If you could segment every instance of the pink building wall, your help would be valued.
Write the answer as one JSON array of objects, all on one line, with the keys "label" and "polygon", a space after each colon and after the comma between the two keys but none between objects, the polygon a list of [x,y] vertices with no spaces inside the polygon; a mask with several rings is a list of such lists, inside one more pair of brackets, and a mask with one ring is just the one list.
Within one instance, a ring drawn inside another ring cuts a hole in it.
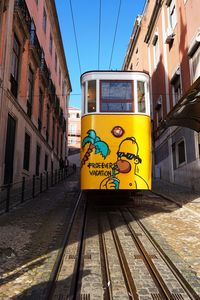
[{"label": "pink building wall", "polygon": [[[59,26],[54,0],[46,1],[42,0],[38,1],[38,6],[36,1],[29,0],[17,2],[13,0],[8,2],[4,0],[0,5],[0,81],[1,85],[0,94],[0,136],[1,140],[0,149],[0,185],[3,185],[6,166],[5,162],[7,127],[8,116],[12,117],[16,124],[13,160],[13,182],[19,180],[24,176],[28,179],[35,174],[36,164],[36,154],[37,146],[40,146],[39,173],[54,170],[59,167],[59,161],[61,157],[65,161],[66,137],[66,121],[64,117],[67,113],[66,109],[68,96],[71,90],[71,85],[67,67]],[[14,37],[16,37],[19,43],[20,52],[19,56],[18,83],[17,95],[13,95],[12,90],[11,76],[13,52],[13,45]],[[33,92],[32,115],[28,116],[27,100],[29,97],[28,87],[29,77],[28,77],[30,67],[33,72]],[[27,133],[30,137],[29,169],[24,169],[25,133]],[[41,89],[43,96],[41,122],[41,126],[39,123],[39,95]],[[43,28],[43,12],[45,8],[47,19],[46,34]],[[44,54],[43,59],[35,39],[37,37]],[[50,40],[50,31],[52,36],[52,54],[49,49]],[[47,74],[42,67],[44,60],[48,69]],[[46,155],[48,158],[48,164],[47,169],[44,165]],[[34,45],[31,41],[33,32],[29,29],[34,29]],[[30,27],[29,21],[33,20],[35,27]],[[50,89],[50,85],[49,77],[51,81],[55,90]],[[55,121],[54,137],[53,135],[53,117]],[[47,104],[49,108],[49,114],[47,117]],[[57,57],[57,67],[56,69],[55,57]],[[47,123],[49,123],[49,128],[47,133]],[[26,17],[22,14],[26,11]]]}]

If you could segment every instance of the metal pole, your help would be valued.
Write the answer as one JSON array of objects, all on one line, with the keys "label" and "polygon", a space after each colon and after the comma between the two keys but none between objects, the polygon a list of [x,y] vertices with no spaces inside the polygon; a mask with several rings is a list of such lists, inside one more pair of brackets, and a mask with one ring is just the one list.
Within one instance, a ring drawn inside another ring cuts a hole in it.
[{"label": "metal pole", "polygon": [[46,173],[46,191],[48,188],[48,170]]},{"label": "metal pole", "polygon": [[21,203],[25,202],[24,201],[24,197],[25,185],[25,177],[22,177],[22,188],[21,199]]},{"label": "metal pole", "polygon": [[42,176],[42,172],[40,175],[40,193],[42,193],[42,178],[43,180]]},{"label": "metal pole", "polygon": [[33,179],[32,188],[32,196],[34,199],[35,195],[35,175],[33,175]]},{"label": "metal pole", "polygon": [[10,190],[11,184],[8,184],[7,189],[6,205],[6,207],[5,212],[9,212],[10,198]]}]

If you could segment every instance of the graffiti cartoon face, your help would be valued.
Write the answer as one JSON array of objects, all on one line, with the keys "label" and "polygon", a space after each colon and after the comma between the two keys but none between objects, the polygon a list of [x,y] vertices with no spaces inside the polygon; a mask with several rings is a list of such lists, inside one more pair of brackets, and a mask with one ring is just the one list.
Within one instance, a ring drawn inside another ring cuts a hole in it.
[{"label": "graffiti cartoon face", "polygon": [[131,138],[127,138],[120,143],[117,154],[117,162],[116,162],[114,167],[116,171],[117,171],[120,173],[128,173],[131,171],[133,164],[135,165],[139,163],[141,163],[141,159],[138,155],[138,145],[134,137],[129,137]]}]

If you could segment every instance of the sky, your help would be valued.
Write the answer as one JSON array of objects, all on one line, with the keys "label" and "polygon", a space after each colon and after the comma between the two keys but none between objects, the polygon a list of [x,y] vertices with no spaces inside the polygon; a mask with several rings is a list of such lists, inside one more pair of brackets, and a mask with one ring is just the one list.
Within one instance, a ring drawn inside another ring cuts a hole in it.
[{"label": "sky", "polygon": [[[118,0],[71,0],[71,7],[70,4],[70,0],[55,0],[60,27],[69,74],[72,87],[72,91],[70,95],[70,100],[69,105],[81,108],[81,99],[80,76],[84,72],[92,70],[121,70],[123,65],[124,60],[133,28],[136,16],[142,14],[146,0]],[[99,23],[100,6],[101,2],[101,20]],[[99,27],[100,29],[100,40],[99,37]],[[117,18],[118,20],[118,24],[116,28]],[[74,31],[74,25],[75,27],[75,34]]]}]

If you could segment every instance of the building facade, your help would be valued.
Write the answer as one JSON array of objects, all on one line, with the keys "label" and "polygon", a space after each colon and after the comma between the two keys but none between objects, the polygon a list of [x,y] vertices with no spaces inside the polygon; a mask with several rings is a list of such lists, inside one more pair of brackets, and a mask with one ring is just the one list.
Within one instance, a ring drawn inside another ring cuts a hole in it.
[{"label": "building facade", "polygon": [[195,108],[200,109],[198,105],[200,86],[200,20],[198,14],[198,0],[150,0],[147,1],[142,15],[136,19],[124,62],[123,69],[145,71],[150,74],[151,82],[151,105],[153,140],[154,176],[178,184],[186,186],[195,190],[200,190],[200,149],[199,128],[199,120],[200,114],[196,113],[194,119],[194,109],[191,104],[195,104]]},{"label": "building facade", "polygon": [[70,152],[70,148],[80,148],[81,124],[81,111],[79,108],[73,107],[69,107],[68,110],[68,148]]},{"label": "building facade", "polygon": [[71,85],[66,62],[54,0],[2,0],[0,6],[0,137],[1,141],[0,146],[0,186],[7,183],[19,181],[23,176],[28,179],[33,175],[38,175],[44,172],[51,171],[59,168],[59,159],[65,159],[66,137],[66,102],[71,91]]}]

